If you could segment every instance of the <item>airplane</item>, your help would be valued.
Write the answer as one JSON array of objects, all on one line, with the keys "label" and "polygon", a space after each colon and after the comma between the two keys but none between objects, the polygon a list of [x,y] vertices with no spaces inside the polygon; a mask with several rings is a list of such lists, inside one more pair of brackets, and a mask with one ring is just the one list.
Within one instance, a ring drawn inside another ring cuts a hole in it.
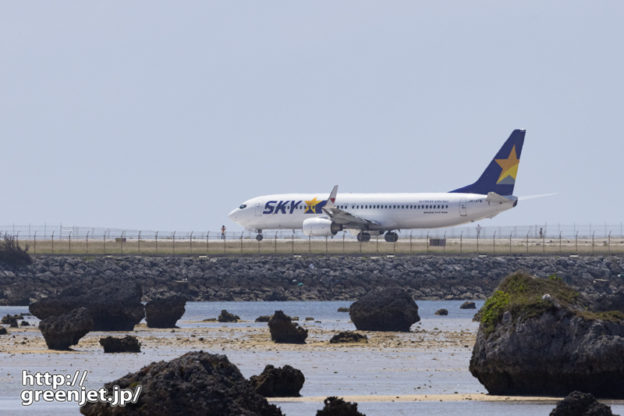
[{"label": "airplane", "polygon": [[513,131],[478,179],[473,183],[445,193],[342,193],[338,196],[336,184],[329,194],[292,193],[258,196],[244,202],[228,214],[229,218],[246,229],[257,232],[256,239],[262,241],[262,231],[268,229],[301,229],[306,236],[334,236],[340,231],[346,230],[357,234],[357,240],[361,242],[370,241],[372,235],[384,235],[386,242],[395,242],[399,239],[396,231],[404,229],[448,227],[492,217],[517,205],[518,199],[513,192],[526,130]]}]

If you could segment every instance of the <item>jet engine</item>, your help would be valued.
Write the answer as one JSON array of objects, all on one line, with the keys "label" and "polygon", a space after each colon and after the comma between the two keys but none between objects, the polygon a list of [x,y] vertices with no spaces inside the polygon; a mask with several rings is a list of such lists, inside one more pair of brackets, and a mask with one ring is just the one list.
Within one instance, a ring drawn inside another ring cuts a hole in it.
[{"label": "jet engine", "polygon": [[311,218],[304,220],[302,225],[303,233],[308,236],[334,236],[337,232],[342,230],[342,225],[337,224],[327,218],[320,218]]}]

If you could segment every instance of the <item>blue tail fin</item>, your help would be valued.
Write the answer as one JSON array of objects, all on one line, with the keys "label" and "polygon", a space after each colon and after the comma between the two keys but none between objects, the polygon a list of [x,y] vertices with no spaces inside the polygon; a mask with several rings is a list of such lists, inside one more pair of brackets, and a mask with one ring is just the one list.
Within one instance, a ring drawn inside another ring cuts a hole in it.
[{"label": "blue tail fin", "polygon": [[525,130],[514,130],[506,141],[478,180],[472,184],[456,189],[450,192],[460,193],[488,194],[488,192],[494,192],[500,195],[512,195],[516,178],[523,144],[525,135]]}]

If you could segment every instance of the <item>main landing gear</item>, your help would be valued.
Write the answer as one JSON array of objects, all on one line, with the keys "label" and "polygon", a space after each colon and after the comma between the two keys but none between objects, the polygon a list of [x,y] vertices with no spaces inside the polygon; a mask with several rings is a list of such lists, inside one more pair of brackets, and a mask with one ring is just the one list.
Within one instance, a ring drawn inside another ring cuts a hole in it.
[{"label": "main landing gear", "polygon": [[357,236],[357,240],[360,242],[366,242],[370,241],[371,237],[370,233],[363,231],[361,231]]},{"label": "main landing gear", "polygon": [[259,242],[263,240],[262,230],[257,230],[258,233],[255,238]]},{"label": "main landing gear", "polygon": [[394,243],[395,242],[398,240],[398,234],[395,232],[388,231],[384,236],[386,242]]}]

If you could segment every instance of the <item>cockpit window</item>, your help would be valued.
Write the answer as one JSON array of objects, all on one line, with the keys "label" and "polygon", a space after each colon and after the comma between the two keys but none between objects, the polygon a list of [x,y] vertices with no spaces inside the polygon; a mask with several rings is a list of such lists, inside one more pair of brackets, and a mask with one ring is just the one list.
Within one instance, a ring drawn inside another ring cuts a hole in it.
[{"label": "cockpit window", "polygon": [[246,204],[242,204],[239,206],[239,210],[240,208],[241,210],[246,208],[247,206]]}]

